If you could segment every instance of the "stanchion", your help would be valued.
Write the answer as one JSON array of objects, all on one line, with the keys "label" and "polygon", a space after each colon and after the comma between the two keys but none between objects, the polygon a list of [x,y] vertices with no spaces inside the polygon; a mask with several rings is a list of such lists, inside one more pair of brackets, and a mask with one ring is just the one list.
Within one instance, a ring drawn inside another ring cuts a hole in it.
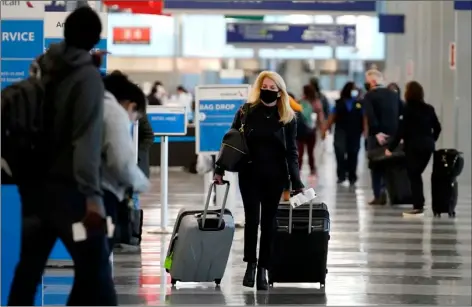
[{"label": "stanchion", "polygon": [[147,111],[148,118],[155,136],[160,136],[161,159],[160,163],[161,181],[161,222],[160,229],[153,231],[149,231],[150,234],[167,234],[171,233],[168,229],[168,175],[169,135],[174,136],[183,136],[187,134],[187,113],[185,107],[163,106],[148,106]]},{"label": "stanchion", "polygon": [[160,168],[161,192],[160,190],[161,196],[161,224],[159,230],[151,231],[148,233],[155,234],[167,234],[172,233],[168,229],[168,136],[161,136],[161,155]]}]

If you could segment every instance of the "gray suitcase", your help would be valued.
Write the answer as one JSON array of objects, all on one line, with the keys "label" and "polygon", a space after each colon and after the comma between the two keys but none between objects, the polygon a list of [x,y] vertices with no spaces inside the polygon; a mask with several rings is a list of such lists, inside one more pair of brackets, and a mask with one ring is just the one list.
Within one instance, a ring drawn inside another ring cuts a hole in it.
[{"label": "gray suitcase", "polygon": [[227,264],[233,240],[235,229],[234,219],[231,212],[225,208],[230,185],[229,181],[224,181],[226,188],[221,209],[209,210],[209,206],[212,190],[216,183],[211,183],[205,205],[204,210],[190,210],[182,209],[179,213],[174,228],[172,238],[170,242],[165,263],[165,267],[167,271],[171,275],[173,287],[178,282],[215,282],[217,286],[221,283]]}]

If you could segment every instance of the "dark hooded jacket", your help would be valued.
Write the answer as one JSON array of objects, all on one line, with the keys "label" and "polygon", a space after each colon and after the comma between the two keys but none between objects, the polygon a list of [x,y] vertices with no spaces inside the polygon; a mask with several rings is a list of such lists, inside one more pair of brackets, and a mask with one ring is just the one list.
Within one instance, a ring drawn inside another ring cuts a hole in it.
[{"label": "dark hooded jacket", "polygon": [[67,46],[64,42],[52,45],[46,53],[38,59],[42,77],[53,80],[50,90],[46,89],[46,100],[51,109],[46,109],[45,114],[48,127],[51,132],[51,157],[49,170],[45,179],[54,182],[76,185],[79,191],[88,199],[101,203],[100,173],[103,121],[103,108],[104,86],[99,71],[93,64],[92,56],[85,50]]}]

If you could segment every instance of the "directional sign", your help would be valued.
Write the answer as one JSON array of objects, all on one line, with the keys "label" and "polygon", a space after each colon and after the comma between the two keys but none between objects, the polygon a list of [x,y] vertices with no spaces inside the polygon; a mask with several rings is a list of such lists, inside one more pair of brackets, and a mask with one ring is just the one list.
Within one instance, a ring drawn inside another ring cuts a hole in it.
[{"label": "directional sign", "polygon": [[250,86],[245,83],[240,85],[212,85],[198,86],[196,89],[196,113],[195,117],[196,139],[196,153],[218,154],[224,134],[229,130],[233,121],[235,115],[240,106],[246,102],[248,95]]},{"label": "directional sign", "polygon": [[347,26],[339,25],[301,25],[279,24],[253,23],[228,23],[226,30],[226,42],[229,44],[297,44],[320,45],[356,46],[356,26],[351,25]]},{"label": "directional sign", "polygon": [[181,135],[187,135],[187,116],[185,107],[175,106],[147,106],[147,113],[148,119],[151,125],[154,135],[160,136]]},{"label": "directional sign", "polygon": [[166,0],[164,3],[164,12],[182,12],[202,11],[206,13],[214,13],[235,15],[235,13],[240,13],[246,15],[255,15],[268,14],[272,12],[288,14],[297,12],[314,14],[317,12],[350,12],[348,13],[376,12],[377,6],[375,1],[304,1],[278,0],[264,0],[256,1],[252,0],[248,1],[242,0],[237,1],[219,0],[202,0],[198,1],[192,0]]}]

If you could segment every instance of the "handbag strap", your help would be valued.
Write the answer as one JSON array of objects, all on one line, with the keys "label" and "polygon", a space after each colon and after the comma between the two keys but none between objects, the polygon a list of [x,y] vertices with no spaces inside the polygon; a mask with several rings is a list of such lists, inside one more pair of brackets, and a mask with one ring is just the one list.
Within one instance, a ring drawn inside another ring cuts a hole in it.
[{"label": "handbag strap", "polygon": [[239,131],[243,133],[244,131],[244,126],[245,126],[248,113],[249,109],[249,105],[248,103],[244,103],[241,107],[240,114],[240,118],[241,126],[239,129]]}]

